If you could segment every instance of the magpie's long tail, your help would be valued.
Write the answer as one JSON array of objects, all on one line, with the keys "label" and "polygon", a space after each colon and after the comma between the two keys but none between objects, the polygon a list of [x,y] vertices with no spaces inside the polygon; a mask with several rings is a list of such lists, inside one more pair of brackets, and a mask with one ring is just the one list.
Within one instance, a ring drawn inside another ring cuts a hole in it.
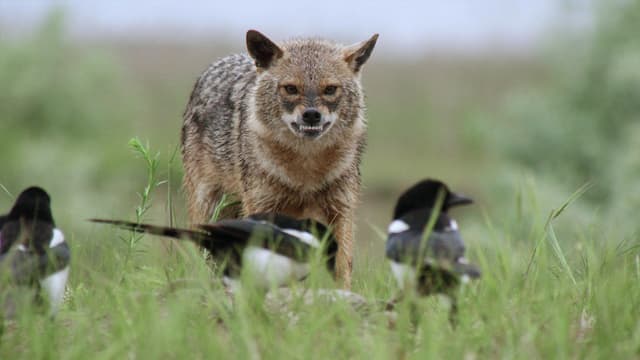
[{"label": "magpie's long tail", "polygon": [[193,241],[210,251],[214,252],[218,249],[225,248],[238,241],[245,241],[248,237],[246,232],[226,226],[218,226],[214,224],[209,225],[195,229],[188,229],[142,224],[128,221],[104,219],[88,219],[93,222],[112,225],[123,229],[141,233],[145,233],[179,239],[185,239]]},{"label": "magpie's long tail", "polygon": [[190,239],[199,242],[203,240],[209,234],[202,231],[177,228],[152,225],[119,220],[99,219],[88,219],[92,222],[113,225],[123,229],[140,233],[144,233],[181,239]]}]

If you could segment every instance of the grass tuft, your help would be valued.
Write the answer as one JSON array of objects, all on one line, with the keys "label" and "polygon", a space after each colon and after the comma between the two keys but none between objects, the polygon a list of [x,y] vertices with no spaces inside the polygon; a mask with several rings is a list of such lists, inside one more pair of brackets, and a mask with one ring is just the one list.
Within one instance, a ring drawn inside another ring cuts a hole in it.
[{"label": "grass tuft", "polygon": [[[157,172],[159,164],[159,153],[152,154],[148,142],[145,146],[137,137],[131,139],[128,144],[135,154],[139,156],[144,160],[147,176],[147,180],[142,192],[138,192],[139,203],[135,210],[135,222],[139,224],[143,222],[145,215],[151,207],[152,203],[152,191],[164,183],[157,180]],[[124,239],[126,242],[127,248],[123,268],[127,272],[127,267],[131,258],[136,251],[137,245],[144,236],[144,233],[130,232],[128,237]],[[122,282],[125,278],[125,274],[122,274]]]}]

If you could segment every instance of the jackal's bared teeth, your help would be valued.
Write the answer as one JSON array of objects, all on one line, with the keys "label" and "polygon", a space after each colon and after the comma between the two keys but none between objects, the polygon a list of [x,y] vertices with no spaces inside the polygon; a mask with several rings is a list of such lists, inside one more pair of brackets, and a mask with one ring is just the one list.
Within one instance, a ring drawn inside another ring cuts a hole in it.
[{"label": "jackal's bared teeth", "polygon": [[318,131],[322,130],[322,126],[312,126],[300,125],[300,129],[304,131]]}]

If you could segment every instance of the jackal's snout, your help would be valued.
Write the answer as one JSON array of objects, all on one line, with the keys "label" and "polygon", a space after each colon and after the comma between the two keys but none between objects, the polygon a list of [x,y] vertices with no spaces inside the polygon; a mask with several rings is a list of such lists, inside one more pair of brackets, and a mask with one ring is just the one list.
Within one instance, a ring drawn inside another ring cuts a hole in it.
[{"label": "jackal's snout", "polygon": [[300,136],[305,137],[317,139],[330,127],[333,122],[332,116],[323,114],[321,110],[315,107],[306,107],[302,110],[302,114],[297,116],[294,122],[293,121],[290,125],[293,131]]},{"label": "jackal's snout", "polygon": [[306,109],[305,110],[302,115],[302,120],[305,126],[306,125],[311,126],[315,126],[319,125],[322,119],[322,115],[316,108],[312,107]]}]

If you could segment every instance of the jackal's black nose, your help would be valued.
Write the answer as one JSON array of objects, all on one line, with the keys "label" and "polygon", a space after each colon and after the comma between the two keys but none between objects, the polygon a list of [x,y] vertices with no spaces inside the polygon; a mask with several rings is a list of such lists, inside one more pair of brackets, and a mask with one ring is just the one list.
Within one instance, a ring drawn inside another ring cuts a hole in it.
[{"label": "jackal's black nose", "polygon": [[321,120],[321,114],[317,109],[313,108],[308,108],[303,112],[302,117],[303,122],[307,125],[309,125],[313,126],[319,124]]}]

